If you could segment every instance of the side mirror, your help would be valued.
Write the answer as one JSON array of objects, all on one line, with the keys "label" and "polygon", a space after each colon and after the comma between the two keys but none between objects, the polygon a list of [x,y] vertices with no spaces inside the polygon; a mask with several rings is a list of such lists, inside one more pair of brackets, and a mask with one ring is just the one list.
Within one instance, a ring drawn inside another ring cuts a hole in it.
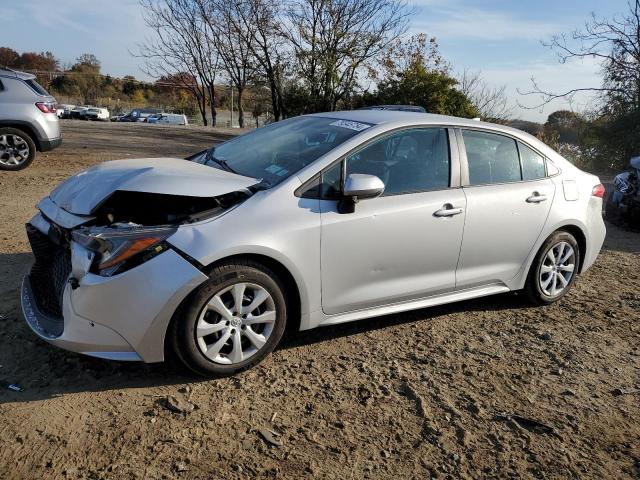
[{"label": "side mirror", "polygon": [[353,213],[355,210],[355,205],[360,200],[374,198],[380,196],[384,191],[385,185],[379,177],[373,175],[363,174],[349,174],[345,180],[342,199],[338,202],[338,213]]},{"label": "side mirror", "polygon": [[384,192],[385,185],[379,177],[367,174],[349,174],[346,179],[344,186],[343,193],[344,197],[357,197],[357,199],[366,199],[378,197]]}]

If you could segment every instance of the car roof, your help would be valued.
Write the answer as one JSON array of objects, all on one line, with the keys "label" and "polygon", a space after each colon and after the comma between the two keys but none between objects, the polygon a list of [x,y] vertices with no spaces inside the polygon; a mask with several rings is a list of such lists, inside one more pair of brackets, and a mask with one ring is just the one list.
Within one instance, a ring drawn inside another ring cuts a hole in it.
[{"label": "car roof", "polygon": [[31,80],[36,78],[36,76],[32,74],[18,71],[7,68],[0,67],[0,76],[20,79],[25,80]]},{"label": "car roof", "polygon": [[435,125],[444,125],[456,127],[463,127],[476,128],[481,127],[520,135],[530,136],[521,130],[504,125],[485,122],[473,119],[426,113],[390,110],[357,110],[326,112],[309,115],[315,116],[353,121],[379,125],[390,123],[401,123],[407,126],[432,124]]}]

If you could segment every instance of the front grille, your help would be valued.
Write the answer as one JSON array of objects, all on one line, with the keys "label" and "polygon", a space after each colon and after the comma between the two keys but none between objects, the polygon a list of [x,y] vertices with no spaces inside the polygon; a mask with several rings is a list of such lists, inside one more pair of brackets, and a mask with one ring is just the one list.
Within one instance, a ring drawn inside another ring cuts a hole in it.
[{"label": "front grille", "polygon": [[59,319],[62,327],[62,297],[64,289],[71,271],[71,257],[69,247],[61,237],[60,244],[56,244],[48,237],[31,225],[27,224],[27,234],[35,259],[29,275],[31,286],[36,305],[41,313],[53,319]]}]

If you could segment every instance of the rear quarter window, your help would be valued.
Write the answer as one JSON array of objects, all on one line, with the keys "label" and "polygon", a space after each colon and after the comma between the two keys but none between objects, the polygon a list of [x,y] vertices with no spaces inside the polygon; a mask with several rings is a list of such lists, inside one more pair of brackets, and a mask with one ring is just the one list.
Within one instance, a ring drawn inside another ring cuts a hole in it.
[{"label": "rear quarter window", "polygon": [[25,80],[25,83],[33,90],[38,94],[44,96],[48,96],[49,94],[46,89],[39,84],[39,83],[32,79],[28,80]]}]

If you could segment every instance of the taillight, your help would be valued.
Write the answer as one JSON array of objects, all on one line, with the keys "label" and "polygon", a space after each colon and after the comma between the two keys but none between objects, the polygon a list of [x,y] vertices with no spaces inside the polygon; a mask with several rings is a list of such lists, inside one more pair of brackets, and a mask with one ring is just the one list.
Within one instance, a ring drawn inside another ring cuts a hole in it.
[{"label": "taillight", "polygon": [[35,105],[44,113],[56,113],[57,108],[57,104],[53,102],[37,102]]},{"label": "taillight", "polygon": [[594,196],[600,198],[604,198],[605,194],[605,187],[601,184],[597,184],[599,185],[594,186],[592,190],[592,196]]}]

